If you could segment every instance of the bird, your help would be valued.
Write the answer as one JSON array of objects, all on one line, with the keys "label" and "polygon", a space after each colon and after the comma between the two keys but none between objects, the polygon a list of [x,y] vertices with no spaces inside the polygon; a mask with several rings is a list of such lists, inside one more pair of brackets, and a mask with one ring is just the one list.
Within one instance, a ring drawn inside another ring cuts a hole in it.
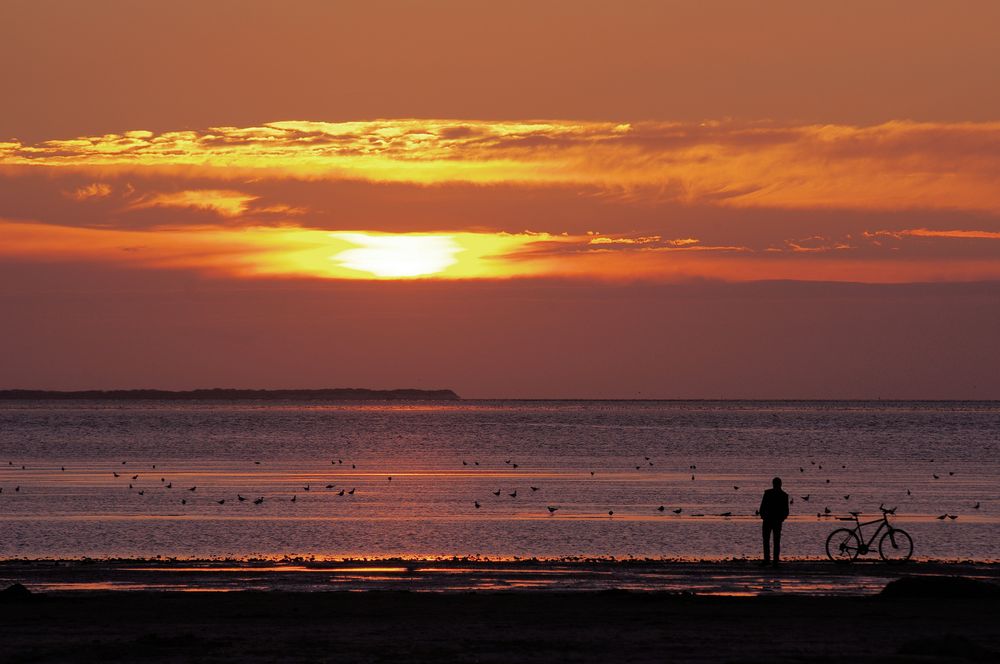
[{"label": "bird", "polygon": [[508,494],[511,497],[516,498],[517,494],[517,490],[515,489],[513,492]]},{"label": "bird", "polygon": [[558,507],[548,506],[547,505],[547,510],[548,510],[551,515],[559,509]]},{"label": "bird", "polygon": [[825,481],[826,483],[830,483],[830,479],[826,479]]},{"label": "bird", "polygon": [[953,471],[949,471],[949,476],[954,476],[955,473]]},{"label": "bird", "polygon": [[294,494],[292,498],[291,497],[291,502],[296,502],[297,498]]},{"label": "bird", "polygon": [[724,517],[728,517],[732,516],[732,512],[725,512],[718,515]]},{"label": "bird", "polygon": [[345,489],[341,489],[338,494],[338,496],[344,496],[345,494]]},{"label": "bird", "polygon": [[665,507],[662,505],[657,508],[657,511],[662,512],[665,510]]},{"label": "bird", "polygon": [[539,489],[539,487],[536,487],[532,486],[530,487],[529,487],[532,492],[538,491]]},{"label": "bird", "polygon": [[165,482],[165,478],[161,477],[160,482],[161,480],[161,483]]},{"label": "bird", "polygon": [[800,473],[804,473],[804,468],[802,467],[799,468],[800,472]]},{"label": "bird", "polygon": [[480,462],[478,461],[474,461],[474,465],[479,466],[480,464]]},{"label": "bird", "polygon": [[115,472],[113,472],[113,476],[116,478],[120,477],[119,473]]},{"label": "bird", "polygon": [[694,481],[695,479],[695,475],[692,474],[691,476],[691,480]]},{"label": "bird", "polygon": [[474,506],[476,509],[480,509],[481,505],[477,499],[475,502],[474,500]]},{"label": "bird", "polygon": [[334,488],[335,485],[333,484],[330,484],[326,485],[327,490],[328,489],[330,489]]},{"label": "bird", "polygon": [[501,494],[501,490],[499,488],[497,491],[493,492],[492,491],[493,495],[498,496]]},{"label": "bird", "polygon": [[193,486],[188,489],[188,490],[192,492],[196,491],[197,486]]},{"label": "bird", "polygon": [[910,496],[911,496],[911,490],[907,489],[907,495]]},{"label": "bird", "polygon": [[260,465],[262,463],[259,461],[254,461],[255,466],[256,465]]},{"label": "bird", "polygon": [[636,465],[638,466],[635,466],[635,469],[638,470],[640,469],[640,466]]},{"label": "bird", "polygon": [[144,495],[144,490],[140,490],[138,493],[138,495]]},{"label": "bird", "polygon": [[651,458],[647,456],[643,458],[645,459],[643,460],[649,461],[650,459]]},{"label": "bird", "polygon": [[506,459],[504,463],[509,465],[511,463],[511,459]]},{"label": "bird", "polygon": [[62,473],[63,472],[65,472],[65,468],[63,465],[61,468]]},{"label": "bird", "polygon": [[850,498],[850,494],[848,494],[843,496],[844,500],[849,500]]},{"label": "bird", "polygon": [[613,516],[614,515],[614,511],[613,510],[609,510],[608,513],[609,516]]},{"label": "bird", "polygon": [[595,475],[595,471],[591,470],[590,473],[591,476],[594,476]]},{"label": "bird", "polygon": [[225,499],[221,499],[217,501],[216,500],[217,504],[222,505],[226,503]]},{"label": "bird", "polygon": [[303,489],[305,491],[309,491],[310,489],[310,485],[306,485]]},{"label": "bird", "polygon": [[138,474],[132,476],[132,480],[137,480],[139,476]]},{"label": "bird", "polygon": [[258,497],[260,498],[254,500],[253,502],[255,505],[259,505],[263,503],[264,501],[264,497]]},{"label": "bird", "polygon": [[939,479],[939,475],[935,474],[932,474],[933,478],[935,479]]},{"label": "bird", "polygon": [[243,502],[246,501],[246,498],[238,494],[237,493],[237,498],[239,502]]},{"label": "bird", "polygon": [[937,520],[944,520],[949,515],[945,514],[943,514],[935,518],[939,519]]},{"label": "bird", "polygon": [[682,508],[678,508],[674,510],[672,510],[674,514],[679,514],[682,512]]},{"label": "bird", "polygon": [[512,463],[512,468],[516,469],[517,467],[518,469],[519,465],[515,463],[513,465]]},{"label": "bird", "polygon": [[182,499],[181,502],[182,505],[186,505],[186,499]]},{"label": "bird", "polygon": [[734,490],[739,490],[740,487],[735,485],[733,486]]},{"label": "bird", "polygon": [[133,485],[130,483],[128,486],[128,487],[130,490],[133,489]]},{"label": "bird", "polygon": [[800,497],[802,500],[808,502],[810,499],[811,494],[808,494]]},{"label": "bird", "polygon": [[167,489],[172,489],[172,482],[170,483],[168,483],[165,485]]},{"label": "bird", "polygon": [[393,476],[388,476],[388,481],[391,482],[393,478],[391,477]]},{"label": "bird", "polygon": [[980,502],[978,501],[972,506],[973,508],[974,509],[980,509]]},{"label": "bird", "polygon": [[831,509],[829,507],[825,507],[824,509],[824,513],[826,514],[830,514],[831,513]]},{"label": "bird", "polygon": [[353,488],[347,492],[349,496],[350,495],[354,495],[354,494],[356,490],[357,489]]},{"label": "bird", "polygon": [[948,515],[948,517],[950,520],[954,520],[958,518],[958,515]]},{"label": "bird", "polygon": [[463,466],[467,466],[469,464],[464,460],[463,459],[462,464]]}]

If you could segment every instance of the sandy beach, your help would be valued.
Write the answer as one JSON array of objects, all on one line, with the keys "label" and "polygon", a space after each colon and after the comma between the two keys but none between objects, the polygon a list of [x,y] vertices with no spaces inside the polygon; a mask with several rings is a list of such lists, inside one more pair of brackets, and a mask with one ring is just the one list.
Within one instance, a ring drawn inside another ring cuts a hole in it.
[{"label": "sandy beach", "polygon": [[[19,577],[29,590],[0,594],[0,633],[6,662],[107,661],[450,661],[465,662],[552,661],[803,662],[848,658],[856,661],[925,662],[995,661],[1000,654],[1000,599],[997,594],[1000,566],[993,564],[921,563],[894,568],[874,565],[836,566],[813,561],[794,561],[777,570],[762,570],[749,562],[591,562],[361,561],[333,563],[200,561],[7,561],[0,565],[2,584]],[[639,579],[645,579],[645,590],[625,590]],[[971,579],[971,588],[955,583],[956,575]],[[766,577],[783,585],[761,585]]]}]

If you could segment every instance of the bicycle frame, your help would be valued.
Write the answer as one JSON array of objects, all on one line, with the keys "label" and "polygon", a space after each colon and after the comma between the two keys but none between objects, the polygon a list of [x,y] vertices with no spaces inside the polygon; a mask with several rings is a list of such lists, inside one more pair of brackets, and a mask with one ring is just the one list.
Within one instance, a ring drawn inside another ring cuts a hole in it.
[{"label": "bicycle frame", "polygon": [[[862,555],[871,549],[873,544],[884,529],[892,530],[887,519],[887,515],[883,514],[881,518],[861,523],[859,516],[855,516],[856,526],[854,530],[862,547]],[[862,527],[871,525],[876,523],[880,524],[866,541],[863,535]]]}]

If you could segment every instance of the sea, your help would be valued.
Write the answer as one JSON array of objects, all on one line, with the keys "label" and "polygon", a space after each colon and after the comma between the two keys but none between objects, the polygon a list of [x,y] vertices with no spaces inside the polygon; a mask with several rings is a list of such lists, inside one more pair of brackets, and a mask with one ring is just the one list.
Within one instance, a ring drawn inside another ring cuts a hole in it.
[{"label": "sea", "polygon": [[827,535],[836,528],[854,525],[848,512],[860,512],[862,521],[880,518],[879,505],[897,509],[890,522],[912,535],[914,560],[993,561],[1000,559],[1000,402],[634,401],[375,401],[334,403],[250,401],[0,401],[0,559],[167,559],[306,560],[393,559],[725,560],[760,557],[760,521],[755,515],[763,491],[779,476],[792,499],[791,514],[783,529],[782,556],[792,559],[824,559]]}]

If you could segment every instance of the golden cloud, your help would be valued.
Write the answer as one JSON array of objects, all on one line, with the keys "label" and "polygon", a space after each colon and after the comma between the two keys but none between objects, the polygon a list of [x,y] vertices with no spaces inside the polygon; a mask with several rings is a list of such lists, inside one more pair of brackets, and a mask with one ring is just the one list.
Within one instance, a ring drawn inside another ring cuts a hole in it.
[{"label": "golden cloud", "polygon": [[566,184],[593,187],[630,201],[663,200],[730,206],[885,209],[944,208],[1000,212],[1000,123],[936,123],[890,122],[874,126],[816,125],[781,126],[767,123],[706,122],[702,123],[508,122],[431,120],[382,120],[338,123],[286,121],[246,128],[217,127],[201,131],[153,132],[137,131],[24,145],[18,142],[0,143],[0,167],[57,167],[99,172],[126,169],[166,169],[180,177],[209,177],[225,180],[253,177],[368,180],[377,182]]}]

